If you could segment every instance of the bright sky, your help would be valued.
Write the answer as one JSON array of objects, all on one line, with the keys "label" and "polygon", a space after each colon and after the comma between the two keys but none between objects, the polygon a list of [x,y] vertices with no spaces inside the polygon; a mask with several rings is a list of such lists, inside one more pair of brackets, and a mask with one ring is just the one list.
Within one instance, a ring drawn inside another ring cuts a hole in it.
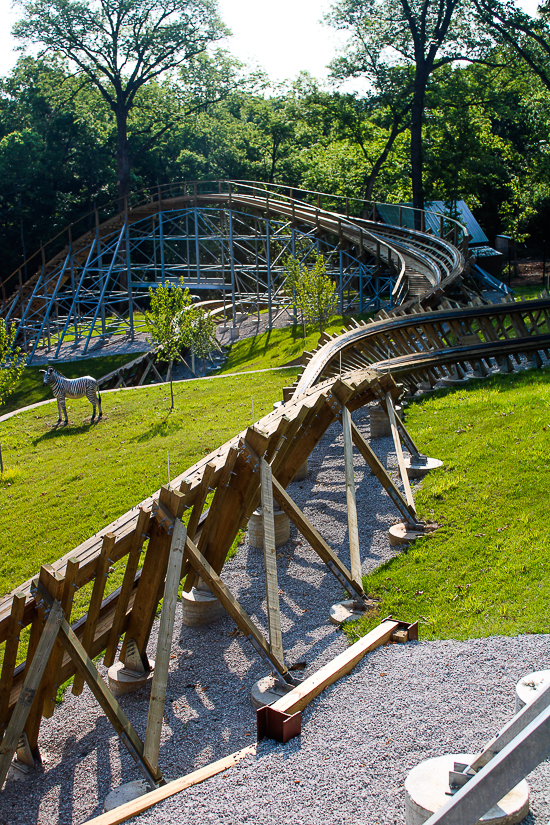
[{"label": "bright sky", "polygon": [[[259,65],[266,70],[272,80],[279,81],[295,78],[300,71],[305,70],[317,77],[327,77],[326,65],[336,53],[338,33],[319,22],[324,13],[330,8],[331,0],[278,0],[272,3],[265,0],[218,0],[219,14],[234,34],[224,45],[243,61]],[[16,43],[9,34],[19,12],[12,10],[10,0],[0,0],[0,75],[7,75],[19,56],[15,51]]]},{"label": "bright sky", "polygon": [[[300,71],[306,71],[316,77],[323,78],[327,76],[326,65],[336,54],[341,35],[319,22],[331,5],[330,0],[242,0],[218,0],[221,17],[233,32],[233,37],[227,41],[226,47],[243,61],[258,64],[265,69],[273,82],[295,78]],[[11,10],[11,0],[0,0],[0,75],[6,75],[16,62],[18,54],[15,50],[15,43],[10,34],[11,28],[17,17],[17,12]],[[522,0],[521,5],[527,10],[534,14],[539,0]]]}]

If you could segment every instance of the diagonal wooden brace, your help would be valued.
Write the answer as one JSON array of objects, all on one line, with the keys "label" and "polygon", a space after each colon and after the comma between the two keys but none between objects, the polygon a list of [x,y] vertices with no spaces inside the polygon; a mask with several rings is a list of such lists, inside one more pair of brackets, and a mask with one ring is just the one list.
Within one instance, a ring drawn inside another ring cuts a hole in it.
[{"label": "diagonal wooden brace", "polygon": [[280,677],[286,682],[294,683],[284,662],[279,660],[262,634],[206,559],[200,552],[188,535],[186,542],[186,553],[192,567],[206,583],[212,592],[220,602],[239,628],[259,653],[270,662]]}]

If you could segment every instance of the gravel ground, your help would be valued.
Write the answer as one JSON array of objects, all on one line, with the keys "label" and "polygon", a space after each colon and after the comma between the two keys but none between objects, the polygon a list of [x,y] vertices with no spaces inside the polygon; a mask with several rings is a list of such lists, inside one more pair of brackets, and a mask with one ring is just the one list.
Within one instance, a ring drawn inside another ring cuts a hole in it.
[{"label": "gravel ground", "polygon": [[[548,636],[520,637],[391,645],[372,652],[349,676],[332,686],[303,712],[303,735],[284,746],[269,741],[261,743],[257,754],[236,767],[151,809],[136,820],[141,825],[156,823],[307,824],[342,822],[392,825],[404,822],[403,784],[408,771],[423,759],[448,752],[475,752],[514,712],[514,684],[528,671],[550,667]],[[178,607],[159,762],[168,781],[242,748],[255,740],[255,716],[249,697],[251,685],[269,670],[227,617],[206,628],[190,629],[182,625]],[[9,782],[0,798],[0,825],[77,825],[100,813],[107,792],[124,782],[139,778],[138,771],[86,688],[81,698],[68,695],[51,720],[43,720],[40,737],[45,769],[22,784]],[[292,527],[290,542],[278,551],[284,649],[288,664],[306,661],[306,677],[348,646],[344,635],[328,622],[328,607],[342,596],[341,587]],[[290,485],[289,491],[341,558],[348,559],[342,435],[333,427],[310,457],[309,479]],[[371,570],[392,556],[386,529],[396,520],[390,501],[376,480],[357,457],[356,478],[363,571]],[[244,544],[224,569],[224,579],[244,607],[266,632],[261,552]],[[549,771],[546,763],[531,775],[533,813],[524,822],[546,825],[550,814]],[[146,688],[120,701],[141,736],[145,733],[148,703]],[[382,460],[395,467],[392,439],[378,439],[374,444]],[[368,408],[353,414],[358,426],[368,436]],[[152,634],[149,652],[154,658],[157,623]]]}]

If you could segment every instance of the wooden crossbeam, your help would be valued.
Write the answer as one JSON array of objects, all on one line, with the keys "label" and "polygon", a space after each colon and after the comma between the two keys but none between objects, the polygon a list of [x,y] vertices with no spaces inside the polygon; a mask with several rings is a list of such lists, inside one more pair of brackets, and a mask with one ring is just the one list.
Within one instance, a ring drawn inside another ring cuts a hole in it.
[{"label": "wooden crossbeam", "polygon": [[365,594],[362,586],[361,577],[356,581],[350,572],[321,536],[315,528],[277,480],[273,477],[273,489],[274,495],[281,508],[285,511],[300,532],[341,583],[345,587],[351,592],[355,592],[360,598],[364,598]]},{"label": "wooden crossbeam", "polygon": [[[55,709],[56,695],[56,691],[59,684],[62,659],[62,646],[60,640],[57,639],[51,655],[51,676],[45,687],[45,698],[43,710],[43,716],[50,719]],[[75,591],[75,584],[78,572],[79,564],[79,560],[73,558],[68,561],[65,575],[63,583],[63,590],[61,600],[61,606],[64,616],[70,621]]]},{"label": "wooden crossbeam", "polygon": [[186,550],[192,566],[198,574],[206,583],[212,592],[220,602],[239,628],[261,654],[268,659],[282,678],[289,674],[285,664],[273,653],[269,644],[264,637],[209,563],[189,537],[187,535]]},{"label": "wooden crossbeam", "polygon": [[50,658],[63,618],[63,614],[60,602],[53,601],[44,629],[39,641],[32,661],[30,665],[19,697],[13,712],[4,737],[0,745],[0,790],[8,773],[11,762],[38,691]]}]

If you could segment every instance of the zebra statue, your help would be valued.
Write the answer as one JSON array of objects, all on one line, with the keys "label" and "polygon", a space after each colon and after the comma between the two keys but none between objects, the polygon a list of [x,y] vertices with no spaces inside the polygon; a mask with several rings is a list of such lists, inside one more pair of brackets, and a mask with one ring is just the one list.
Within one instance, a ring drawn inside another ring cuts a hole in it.
[{"label": "zebra statue", "polygon": [[73,379],[68,379],[52,367],[48,367],[48,370],[40,370],[44,375],[43,385],[50,385],[54,396],[57,400],[59,416],[57,426],[62,422],[62,411],[64,415],[64,426],[68,425],[68,419],[65,400],[67,398],[74,399],[86,396],[93,406],[93,414],[90,423],[94,423],[96,412],[96,401],[99,406],[99,411],[98,422],[102,417],[101,398],[97,381],[93,377],[89,376]]}]

